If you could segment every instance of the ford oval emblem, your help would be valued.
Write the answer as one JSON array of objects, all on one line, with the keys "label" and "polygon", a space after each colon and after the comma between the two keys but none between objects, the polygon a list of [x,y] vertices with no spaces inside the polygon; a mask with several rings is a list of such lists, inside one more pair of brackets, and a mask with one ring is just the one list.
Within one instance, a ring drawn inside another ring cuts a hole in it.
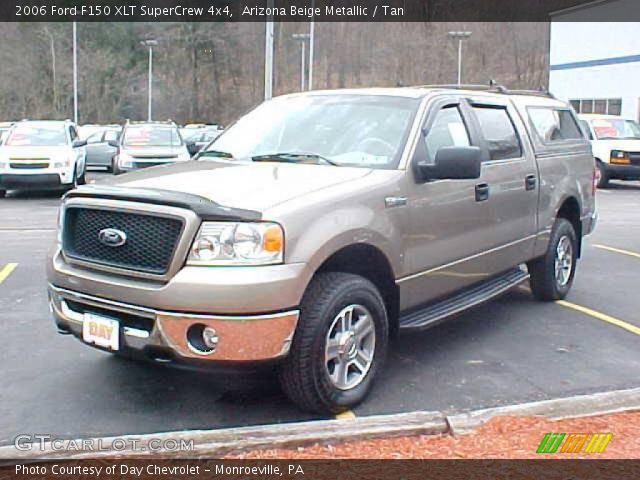
[{"label": "ford oval emblem", "polygon": [[127,240],[126,233],[120,230],[112,228],[107,228],[102,230],[98,234],[98,240],[104,245],[110,247],[119,247],[125,244]]}]

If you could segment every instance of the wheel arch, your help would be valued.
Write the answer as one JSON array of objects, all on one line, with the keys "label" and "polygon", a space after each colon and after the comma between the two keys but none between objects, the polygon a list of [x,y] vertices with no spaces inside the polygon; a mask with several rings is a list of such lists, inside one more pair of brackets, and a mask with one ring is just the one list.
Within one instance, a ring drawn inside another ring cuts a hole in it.
[{"label": "wheel arch", "polygon": [[576,197],[570,196],[563,200],[556,214],[556,218],[562,218],[568,220],[572,225],[576,234],[577,246],[577,256],[580,257],[582,248],[582,232],[581,209],[580,204]]},{"label": "wheel arch", "polygon": [[398,330],[400,299],[399,289],[396,283],[392,266],[387,257],[382,250],[372,244],[364,243],[358,243],[345,246],[339,249],[326,258],[315,271],[314,275],[326,272],[336,272],[349,273],[361,276],[372,282],[379,291],[385,303],[389,324],[390,335],[395,335]]}]

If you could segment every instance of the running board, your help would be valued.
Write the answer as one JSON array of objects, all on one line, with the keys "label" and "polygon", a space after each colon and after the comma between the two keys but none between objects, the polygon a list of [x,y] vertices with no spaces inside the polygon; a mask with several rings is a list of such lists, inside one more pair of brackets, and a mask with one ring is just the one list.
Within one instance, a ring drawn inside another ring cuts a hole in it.
[{"label": "running board", "polygon": [[525,280],[529,278],[529,274],[517,267],[491,279],[471,287],[437,302],[429,304],[421,309],[402,314],[399,321],[400,329],[420,329],[428,327],[450,316],[491,299],[508,290]]}]

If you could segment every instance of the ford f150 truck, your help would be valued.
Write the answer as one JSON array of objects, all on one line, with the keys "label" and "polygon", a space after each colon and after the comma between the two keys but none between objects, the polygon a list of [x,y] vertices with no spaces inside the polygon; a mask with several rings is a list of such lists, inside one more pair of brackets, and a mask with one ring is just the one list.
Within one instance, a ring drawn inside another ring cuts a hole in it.
[{"label": "ford f150 truck", "polygon": [[438,86],[308,92],[278,97],[259,106],[240,119],[200,153],[195,161],[146,169],[111,179],[108,184],[81,187],[66,194],[60,211],[58,239],[48,262],[49,302],[59,331],[72,334],[88,344],[116,354],[192,368],[276,368],[284,391],[297,405],[312,412],[335,413],[352,407],[366,396],[384,363],[390,337],[401,329],[424,329],[507,290],[529,278],[534,297],[546,301],[564,298],[572,285],[583,236],[591,232],[596,222],[594,158],[571,107],[545,93]]}]

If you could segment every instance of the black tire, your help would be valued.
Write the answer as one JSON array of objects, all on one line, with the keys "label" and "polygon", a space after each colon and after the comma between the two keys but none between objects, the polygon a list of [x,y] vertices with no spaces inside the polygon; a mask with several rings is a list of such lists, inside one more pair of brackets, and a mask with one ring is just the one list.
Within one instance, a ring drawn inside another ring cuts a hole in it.
[{"label": "black tire", "polygon": [[[377,374],[382,368],[386,355],[388,343],[388,321],[384,301],[375,286],[365,278],[352,274],[329,272],[316,275],[305,292],[301,305],[301,313],[288,357],[284,361],[279,370],[280,383],[288,397],[303,410],[323,415],[340,413],[361,402],[367,395]],[[361,377],[360,383],[349,389],[340,389],[331,381],[325,358],[326,339],[337,316],[342,310],[354,304],[363,306],[370,312],[374,325],[375,346],[370,367]]]},{"label": "black tire", "polygon": [[6,190],[0,190],[0,198],[5,198],[6,196]]},{"label": "black tire", "polygon": [[[577,238],[575,230],[572,224],[567,220],[563,218],[557,218],[553,226],[547,251],[544,256],[534,260],[528,264],[530,276],[530,287],[535,298],[542,301],[552,301],[563,299],[569,291],[573,282],[577,261]],[[556,273],[556,261],[558,246],[564,238],[567,238],[571,246],[571,262],[568,279],[564,283],[562,279],[558,279]]]},{"label": "black tire", "polygon": [[74,189],[77,188],[78,184],[79,184],[77,174],[77,165],[74,169],[72,183],[62,188],[62,193],[65,193]]},{"label": "black tire", "polygon": [[598,171],[599,179],[598,177],[597,188],[604,189],[609,185],[609,177],[607,173],[604,165],[601,161],[597,160],[596,163],[596,167]]},{"label": "black tire", "polygon": [[77,176],[77,185],[85,185],[86,183],[86,163],[82,173],[78,178]]}]

